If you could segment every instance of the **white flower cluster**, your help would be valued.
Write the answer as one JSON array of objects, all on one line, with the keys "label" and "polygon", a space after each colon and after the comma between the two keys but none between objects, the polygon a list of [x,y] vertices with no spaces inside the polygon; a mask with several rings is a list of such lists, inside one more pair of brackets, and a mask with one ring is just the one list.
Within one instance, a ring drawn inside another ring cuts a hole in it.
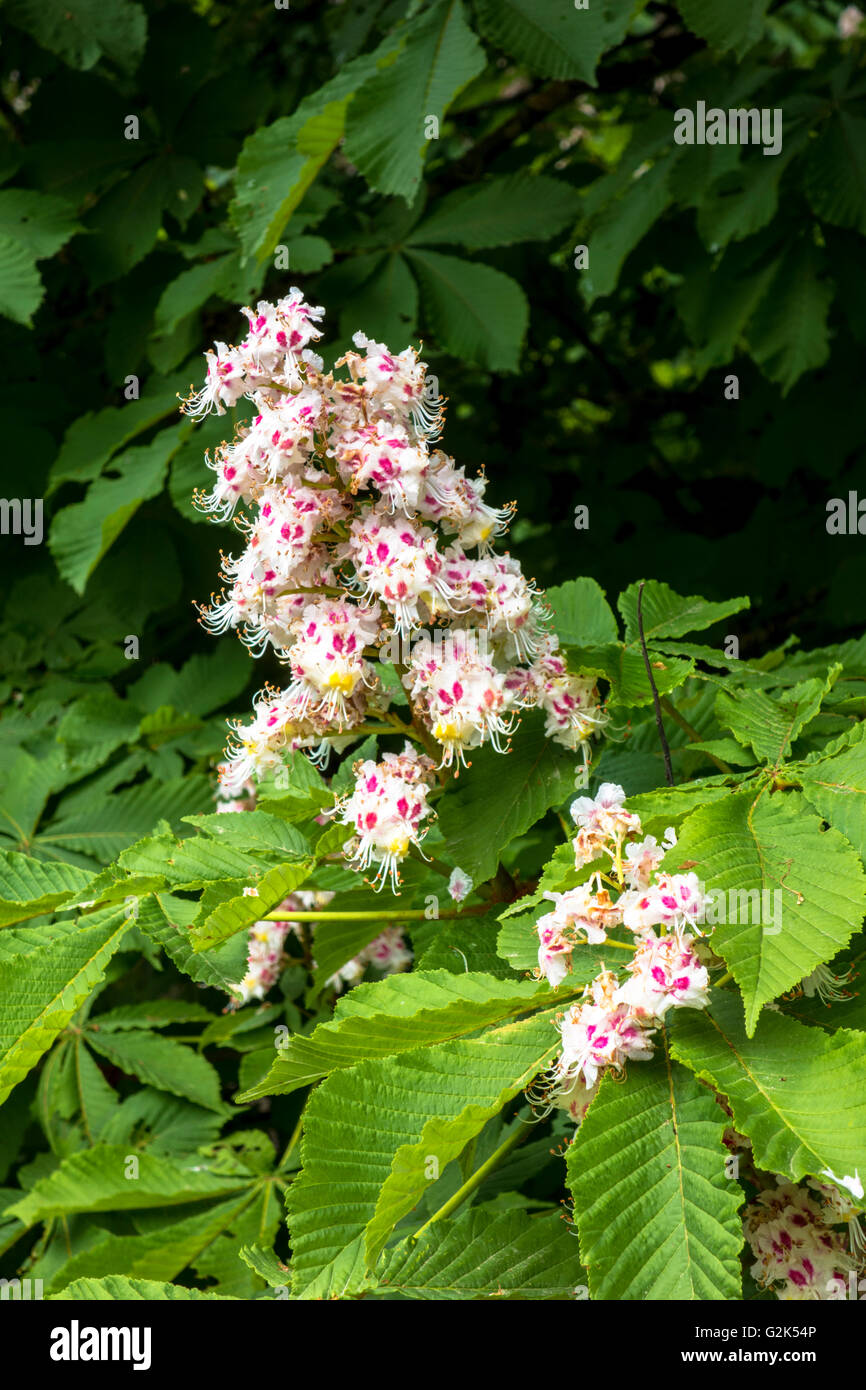
[{"label": "white flower cluster", "polygon": [[362,333],[330,373],[310,346],[321,336],[322,309],[309,305],[294,287],[285,298],[245,310],[249,331],[237,348],[218,342],[208,357],[206,385],[184,404],[189,415],[222,414],[246,398],[254,413],[207,461],[216,478],[209,495],[197,494],[197,505],[222,521],[234,516],[247,544],[240,556],[223,556],[224,592],[202,611],[202,621],[215,633],[237,628],[254,655],[272,647],[291,672],[285,690],[266,688],[255,698],[253,722],[235,727],[225,778],[226,795],[237,797],[244,784],[279,766],[285,751],[305,747],[324,759],[330,745],[387,708],[388,698],[376,675],[376,660],[390,643],[409,644],[400,675],[413,703],[415,719],[444,766],[465,762],[466,751],[488,742],[503,752],[516,712],[533,706],[544,710],[548,735],[572,750],[583,749],[606,721],[593,680],[570,675],[549,630],[542,597],[513,557],[494,553],[492,543],[506,528],[513,508],[493,509],[484,499],[486,480],[471,477],[434,444],[442,430],[443,406],[413,348],[394,354]]},{"label": "white flower cluster", "polygon": [[670,828],[660,846],[652,836],[641,838],[640,817],[624,808],[625,794],[621,787],[609,783],[602,785],[596,798],[578,797],[570,811],[578,831],[573,842],[577,869],[606,857],[608,868],[595,871],[587,882],[564,892],[545,892],[555,908],[537,920],[539,973],[555,988],[569,975],[574,949],[582,943],[601,944],[611,929],[622,925],[633,932],[637,944],[624,982],[612,970],[602,970],[580,1002],[573,1004],[559,1020],[562,1048],[543,1098],[549,1103],[564,1108],[580,1123],[606,1069],[620,1074],[627,1059],[646,1060],[652,1056],[656,1024],[673,1007],[704,1008],[708,1001],[708,972],[695,950],[695,934],[700,935],[705,899],[695,873],[674,875],[658,872],[663,853],[677,842]]},{"label": "white flower cluster", "polygon": [[[301,935],[301,923],[287,919],[279,921],[258,920],[249,930],[247,949],[247,968],[243,979],[235,989],[234,1007],[245,1004],[254,999],[263,1000],[277,982],[285,962],[284,945],[287,934]],[[334,988],[338,993],[362,979],[368,965],[372,965],[385,975],[407,969],[413,958],[398,928],[388,927],[357,955],[351,959],[326,981],[326,986]],[[323,892],[307,892],[299,890],[281,903],[278,910],[287,912],[323,908],[334,894]]]},{"label": "white flower cluster", "polygon": [[399,880],[399,865],[413,846],[419,846],[426,830],[423,822],[433,811],[426,801],[434,773],[434,762],[425,755],[419,753],[407,742],[401,754],[385,753],[380,763],[369,760],[359,762],[354,766],[355,782],[353,792],[335,802],[334,812],[339,814],[342,823],[353,828],[355,836],[342,847],[360,871],[364,871],[374,864],[378,867],[372,884],[380,889],[387,879],[396,893]]},{"label": "white flower cluster", "polygon": [[[744,1231],[755,1259],[750,1272],[760,1287],[773,1289],[780,1300],[810,1300],[833,1301],[848,1297],[849,1275],[862,1267],[864,1260],[863,1234],[858,1221],[861,1208],[834,1184],[809,1177],[807,1185],[796,1185],[784,1178],[777,1178],[777,1187],[763,1190],[744,1213]],[[844,1223],[846,1230],[837,1229]]]}]

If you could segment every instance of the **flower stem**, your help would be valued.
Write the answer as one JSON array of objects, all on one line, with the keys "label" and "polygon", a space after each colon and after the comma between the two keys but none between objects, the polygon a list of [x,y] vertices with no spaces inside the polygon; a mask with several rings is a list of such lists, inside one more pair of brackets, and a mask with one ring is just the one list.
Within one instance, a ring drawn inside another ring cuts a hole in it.
[{"label": "flower stem", "polygon": [[293,1150],[301,1135],[305,1120],[306,1105],[304,1105],[286,1148],[279,1161],[276,1171],[278,1172],[282,1171]]},{"label": "flower stem", "polygon": [[[378,725],[370,724],[363,724],[346,731],[344,736],[365,735],[393,735],[396,729],[391,723]],[[400,730],[407,737],[417,742],[422,742],[417,735],[410,727]]]},{"label": "flower stem", "polygon": [[[276,921],[320,922],[337,921],[420,921],[427,920],[427,909],[414,909],[386,910],[372,909],[349,911],[306,910],[281,910],[263,915],[259,920]],[[436,920],[461,918],[480,915],[489,910],[486,904],[476,907],[467,908],[463,911],[449,911],[441,912]]]}]

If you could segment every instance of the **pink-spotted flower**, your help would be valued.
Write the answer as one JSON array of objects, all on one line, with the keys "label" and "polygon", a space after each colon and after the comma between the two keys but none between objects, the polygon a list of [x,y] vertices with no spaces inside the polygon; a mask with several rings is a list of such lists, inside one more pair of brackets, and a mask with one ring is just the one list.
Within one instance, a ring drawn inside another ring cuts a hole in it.
[{"label": "pink-spotted flower", "polygon": [[433,812],[427,801],[434,764],[424,755],[419,755],[408,743],[402,755],[386,754],[381,762],[365,761],[355,767],[355,785],[351,794],[337,803],[340,821],[354,830],[354,838],[344,850],[359,869],[366,870],[372,865],[378,867],[373,884],[380,889],[388,879],[395,892],[399,881],[399,867],[413,846],[419,846],[426,832],[423,822]]},{"label": "pink-spotted flower", "polygon": [[599,944],[606,939],[607,931],[621,922],[621,912],[607,890],[590,882],[564,892],[546,891],[543,896],[555,904],[555,908],[538,919],[536,926],[539,942],[538,962],[540,972],[553,987],[557,987],[570,971],[573,950],[579,943]]},{"label": "pink-spotted flower", "polygon": [[620,1075],[629,1059],[648,1060],[653,1054],[652,1035],[655,1030],[633,1012],[628,1005],[615,1003],[617,980],[611,972],[603,972],[591,986],[590,1002],[574,1003],[560,1021],[561,1050],[554,1073],[563,1086],[581,1075],[586,1086],[592,1088],[603,1071],[608,1070]]},{"label": "pink-spotted flower", "polygon": [[616,1000],[630,1006],[640,1017],[661,1018],[673,1007],[705,1008],[708,1002],[709,979],[707,969],[703,966],[692,948],[694,939],[688,935],[657,938],[652,934],[643,939],[629,964],[630,978],[617,991]]}]

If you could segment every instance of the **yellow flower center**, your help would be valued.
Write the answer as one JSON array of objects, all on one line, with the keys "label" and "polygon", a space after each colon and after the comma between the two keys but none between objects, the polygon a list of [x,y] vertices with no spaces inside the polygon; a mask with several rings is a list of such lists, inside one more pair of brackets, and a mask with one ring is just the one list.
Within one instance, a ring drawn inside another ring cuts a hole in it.
[{"label": "yellow flower center", "polygon": [[351,694],[355,687],[358,678],[356,674],[348,671],[342,672],[334,670],[328,677],[325,683],[328,689],[337,689],[346,694]]}]

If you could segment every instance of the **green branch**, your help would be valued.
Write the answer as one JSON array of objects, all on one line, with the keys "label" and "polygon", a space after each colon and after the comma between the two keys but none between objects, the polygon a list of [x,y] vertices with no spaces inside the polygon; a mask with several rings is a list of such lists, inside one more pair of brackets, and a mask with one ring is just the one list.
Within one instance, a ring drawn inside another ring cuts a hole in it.
[{"label": "green branch", "polygon": [[447,911],[440,913],[434,918],[430,917],[427,909],[382,910],[378,909],[347,911],[307,910],[285,910],[264,914],[260,920],[277,921],[317,922],[322,921],[411,921],[457,919],[483,914],[488,911],[487,905],[483,905],[459,911]]},{"label": "green branch", "polygon": [[451,1215],[464,1200],[478,1189],[485,1179],[502,1161],[505,1157],[528,1137],[531,1130],[531,1125],[518,1119],[515,1123],[515,1129],[499,1147],[453,1195],[414,1235],[413,1241],[417,1241],[428,1228],[436,1222]]}]

